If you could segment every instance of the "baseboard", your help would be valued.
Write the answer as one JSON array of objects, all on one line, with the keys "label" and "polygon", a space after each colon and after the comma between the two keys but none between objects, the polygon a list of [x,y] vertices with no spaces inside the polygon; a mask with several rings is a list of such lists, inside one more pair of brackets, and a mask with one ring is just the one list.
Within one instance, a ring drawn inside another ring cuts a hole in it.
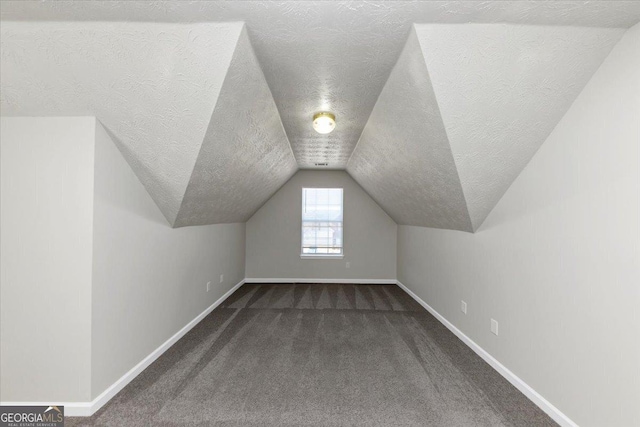
[{"label": "baseboard", "polygon": [[77,417],[91,416],[103,406],[128,384],[145,369],[188,332],[240,287],[246,282],[242,280],[191,321],[125,374],[91,402],[48,402],[44,403],[36,402],[0,402],[1,406],[27,406],[31,405],[44,406],[54,405],[64,406],[65,412],[65,416],[79,416]]},{"label": "baseboard", "polygon": [[412,291],[399,281],[395,283],[421,305],[438,320],[492,367],[535,404],[552,418],[555,422],[564,427],[577,427],[579,426],[516,375],[507,368],[440,314]]},{"label": "baseboard", "polygon": [[334,279],[312,278],[246,278],[244,283],[263,283],[267,284],[276,283],[304,283],[302,284],[310,283],[333,284],[395,284],[398,282],[394,279]]},{"label": "baseboard", "polygon": [[145,369],[224,301],[244,283],[337,283],[360,284],[396,284],[421,305],[493,368],[559,424],[564,427],[578,427],[578,425],[512,372],[425,302],[412,291],[399,281],[386,279],[379,280],[373,279],[317,279],[295,278],[246,278],[238,283],[215,302],[130,370],[91,402],[0,402],[1,406],[26,406],[30,405],[45,406],[54,404],[65,407],[65,416],[90,416],[95,413]]}]

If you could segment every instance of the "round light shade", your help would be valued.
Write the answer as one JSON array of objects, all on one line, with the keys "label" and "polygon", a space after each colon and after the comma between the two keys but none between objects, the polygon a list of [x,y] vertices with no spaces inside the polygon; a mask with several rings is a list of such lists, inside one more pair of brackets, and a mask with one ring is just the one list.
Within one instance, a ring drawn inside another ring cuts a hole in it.
[{"label": "round light shade", "polygon": [[319,112],[314,115],[313,120],[313,127],[315,131],[321,134],[327,134],[333,131],[336,125],[335,120],[335,115],[331,113],[327,112]]}]

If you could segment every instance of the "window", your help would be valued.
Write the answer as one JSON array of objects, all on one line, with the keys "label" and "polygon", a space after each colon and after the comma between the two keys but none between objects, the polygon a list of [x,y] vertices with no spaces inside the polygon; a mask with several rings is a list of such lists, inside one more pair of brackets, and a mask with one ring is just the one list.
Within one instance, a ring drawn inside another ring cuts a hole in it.
[{"label": "window", "polygon": [[343,256],[343,188],[303,188],[302,193],[302,256]]}]

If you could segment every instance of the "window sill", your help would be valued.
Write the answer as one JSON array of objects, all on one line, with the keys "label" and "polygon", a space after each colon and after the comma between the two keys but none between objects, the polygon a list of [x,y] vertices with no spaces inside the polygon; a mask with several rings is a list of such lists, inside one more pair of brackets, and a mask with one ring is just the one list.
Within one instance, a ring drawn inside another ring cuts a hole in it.
[{"label": "window sill", "polygon": [[325,254],[327,255],[319,254],[301,254],[300,257],[302,259],[313,259],[318,260],[325,259],[323,260],[332,259],[343,259],[345,255],[339,254]]}]

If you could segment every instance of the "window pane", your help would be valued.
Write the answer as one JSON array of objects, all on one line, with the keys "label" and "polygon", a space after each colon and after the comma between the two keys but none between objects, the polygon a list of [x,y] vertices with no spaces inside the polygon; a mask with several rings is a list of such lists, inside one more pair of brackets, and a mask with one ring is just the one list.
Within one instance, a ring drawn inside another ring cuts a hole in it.
[{"label": "window pane", "polygon": [[303,193],[302,222],[302,254],[342,254],[343,240],[343,189],[317,188],[304,188]]},{"label": "window pane", "polygon": [[343,221],[342,208],[342,189],[323,189],[309,188],[303,190],[303,221],[314,220],[339,221]]}]

